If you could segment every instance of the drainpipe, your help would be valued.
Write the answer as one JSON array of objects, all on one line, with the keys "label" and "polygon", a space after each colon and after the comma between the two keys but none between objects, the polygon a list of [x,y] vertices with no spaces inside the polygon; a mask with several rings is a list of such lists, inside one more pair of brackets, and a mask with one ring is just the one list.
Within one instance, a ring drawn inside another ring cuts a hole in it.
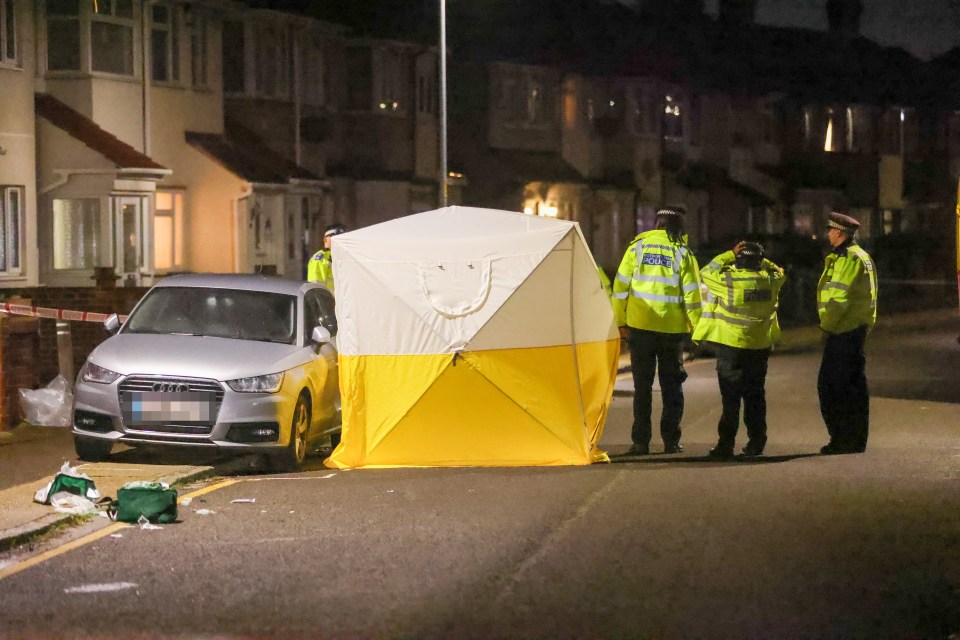
[{"label": "drainpipe", "polygon": [[301,67],[302,63],[300,55],[300,39],[303,33],[303,28],[295,28],[293,40],[293,90],[294,148],[294,161],[300,167],[302,163],[301,134],[302,98]]},{"label": "drainpipe", "polygon": [[151,141],[150,128],[151,124],[150,111],[151,83],[150,72],[151,68],[149,40],[150,33],[149,22],[153,0],[145,0],[142,7],[141,33],[142,65],[142,120],[143,152],[146,156],[151,156]]}]

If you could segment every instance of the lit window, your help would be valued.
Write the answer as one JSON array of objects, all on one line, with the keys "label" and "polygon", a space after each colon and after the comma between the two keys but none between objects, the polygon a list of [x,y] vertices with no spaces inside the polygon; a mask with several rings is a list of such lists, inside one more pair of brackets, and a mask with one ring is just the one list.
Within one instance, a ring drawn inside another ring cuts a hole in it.
[{"label": "lit window", "polygon": [[179,192],[165,191],[156,192],[154,219],[154,269],[158,271],[165,271],[182,267],[183,263],[183,194]]},{"label": "lit window", "polygon": [[406,58],[396,50],[382,49],[375,52],[375,64],[379,64],[376,72],[380,78],[376,85],[377,93],[375,97],[378,110],[388,112],[406,112],[407,104],[405,91],[410,77],[410,72],[406,65]]},{"label": "lit window", "polygon": [[106,261],[109,257],[109,241],[102,241],[103,232],[100,211],[100,200],[95,198],[53,200],[54,269],[88,269],[98,266],[110,266]]},{"label": "lit window", "polygon": [[75,71],[81,69],[80,38],[80,13],[79,0],[47,0],[46,4],[47,58],[47,68],[52,71]]},{"label": "lit window", "polygon": [[671,95],[666,95],[663,119],[663,135],[665,138],[682,139],[684,134],[684,126],[680,100]]},{"label": "lit window", "polygon": [[828,118],[828,120],[824,145],[824,152],[833,152],[836,150],[834,144],[834,122],[832,114]]},{"label": "lit window", "polygon": [[14,4],[14,0],[0,0],[0,64],[13,65],[18,65],[19,62],[16,33],[16,24]]},{"label": "lit window", "polygon": [[91,69],[96,71],[129,76],[134,75],[133,31],[134,27],[132,0],[98,0],[93,6],[90,28],[91,44]]},{"label": "lit window", "polygon": [[24,186],[5,186],[0,188],[0,275],[18,275],[21,271],[21,245],[23,217]]},{"label": "lit window", "polygon": [[178,9],[170,5],[152,5],[151,16],[151,55],[152,75],[153,81],[164,82],[178,82],[180,77],[180,53],[179,14]]}]

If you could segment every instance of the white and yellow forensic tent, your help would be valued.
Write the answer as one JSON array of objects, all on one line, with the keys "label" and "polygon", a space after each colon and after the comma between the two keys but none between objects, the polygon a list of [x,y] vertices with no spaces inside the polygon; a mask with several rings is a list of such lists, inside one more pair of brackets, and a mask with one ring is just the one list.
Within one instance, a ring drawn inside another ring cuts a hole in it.
[{"label": "white and yellow forensic tent", "polygon": [[597,447],[611,399],[619,355],[619,336],[613,313],[590,252],[576,223],[487,209],[452,206],[386,222],[335,237],[332,248],[336,288],[343,424],[341,443],[326,462],[331,467],[583,465],[609,459]]}]

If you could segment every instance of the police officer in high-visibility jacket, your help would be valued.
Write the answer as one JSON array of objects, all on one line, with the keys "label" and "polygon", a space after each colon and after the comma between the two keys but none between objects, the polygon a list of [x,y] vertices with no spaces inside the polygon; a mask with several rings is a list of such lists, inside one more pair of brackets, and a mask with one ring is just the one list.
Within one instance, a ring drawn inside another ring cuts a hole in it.
[{"label": "police officer in high-visibility jacket", "polygon": [[334,289],[334,284],[331,249],[332,238],[335,236],[345,232],[345,227],[338,223],[326,226],[323,239],[324,248],[316,252],[311,258],[308,264],[307,276],[307,280],[311,282],[318,282],[324,284],[332,292]]},{"label": "police officer in high-visibility jacket", "polygon": [[780,333],[777,313],[779,292],[785,278],[782,269],[766,258],[761,244],[753,242],[739,242],[733,250],[720,254],[701,270],[701,277],[709,292],[705,302],[701,319],[693,334],[693,340],[715,343],[717,375],[722,399],[722,413],[718,426],[718,443],[708,454],[714,458],[731,458],[734,454],[735,442],[740,420],[740,408],[742,400],[748,440],[741,452],[744,456],[761,456],[767,441],[765,383],[769,354]]},{"label": "police officer in high-visibility jacket", "polygon": [[877,304],[877,273],[872,259],[855,241],[860,222],[849,216],[834,212],[829,215],[828,238],[833,250],[826,257],[824,270],[817,287],[817,298],[820,327],[827,335],[818,378],[818,390],[821,411],[830,439],[829,443],[820,450],[824,454],[860,453],[866,449],[869,423],[869,397],[866,377],[864,344],[868,333],[876,322]]},{"label": "police officer in high-visibility jacket", "polygon": [[684,408],[682,384],[687,376],[682,363],[684,341],[700,318],[701,304],[699,269],[695,258],[688,248],[684,227],[685,210],[681,207],[667,207],[657,211],[657,228],[640,234],[628,246],[613,284],[614,309],[621,335],[628,340],[634,386],[632,445],[628,455],[647,455],[651,436],[652,390],[654,374],[658,370],[663,402],[660,429],[665,454],[682,452],[680,424]]}]

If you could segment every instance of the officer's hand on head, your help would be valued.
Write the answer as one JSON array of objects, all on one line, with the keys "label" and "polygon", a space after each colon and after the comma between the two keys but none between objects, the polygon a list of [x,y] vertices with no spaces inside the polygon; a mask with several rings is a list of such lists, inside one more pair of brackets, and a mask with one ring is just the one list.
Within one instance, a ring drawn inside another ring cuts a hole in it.
[{"label": "officer's hand on head", "polygon": [[627,327],[625,326],[619,326],[619,331],[621,339],[626,339],[627,337]]},{"label": "officer's hand on head", "polygon": [[737,243],[733,249],[734,254],[738,256],[743,248],[746,242],[742,240]]}]

